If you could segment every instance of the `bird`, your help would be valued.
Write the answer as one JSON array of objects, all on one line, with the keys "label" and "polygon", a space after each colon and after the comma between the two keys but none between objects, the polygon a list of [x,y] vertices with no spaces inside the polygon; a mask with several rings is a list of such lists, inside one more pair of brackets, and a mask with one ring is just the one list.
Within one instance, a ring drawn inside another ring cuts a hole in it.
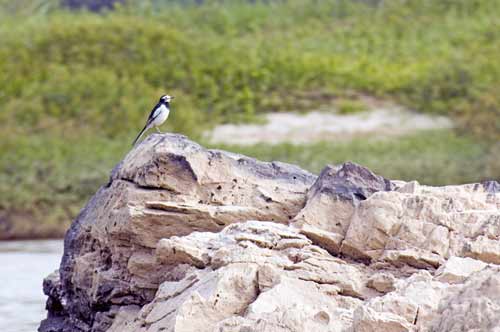
[{"label": "bird", "polygon": [[169,115],[170,111],[170,101],[175,97],[168,95],[162,95],[157,103],[151,111],[144,127],[133,142],[132,146],[134,146],[144,133],[145,132],[154,126],[156,128],[157,132],[161,133],[158,127],[166,121]]}]

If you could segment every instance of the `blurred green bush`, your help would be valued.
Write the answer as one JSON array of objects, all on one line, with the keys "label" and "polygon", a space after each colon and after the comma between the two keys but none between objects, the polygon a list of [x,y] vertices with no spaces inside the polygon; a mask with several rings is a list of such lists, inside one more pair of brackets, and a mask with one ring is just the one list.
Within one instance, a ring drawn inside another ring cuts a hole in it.
[{"label": "blurred green bush", "polygon": [[[348,89],[399,99],[419,111],[441,113],[468,120],[459,122],[465,131],[498,138],[499,126],[483,126],[485,117],[494,119],[498,112],[498,103],[493,102],[500,80],[500,62],[495,60],[500,53],[499,0],[449,1],[383,1],[383,5],[375,6],[345,0],[313,1],[290,1],[285,2],[209,1],[203,6],[181,6],[169,1],[155,1],[129,5],[101,15],[84,12],[71,13],[58,10],[35,16],[4,15],[0,29],[0,107],[9,127],[16,125],[28,130],[40,130],[52,124],[97,128],[110,137],[136,129],[158,95],[165,91],[185,94],[178,102],[196,106],[177,105],[192,118],[210,123],[253,119],[256,113],[302,105],[303,91],[326,90],[340,95]],[[187,134],[196,134],[200,129],[193,120],[189,127],[182,122]]]},{"label": "blurred green bush", "polygon": [[[9,126],[21,126],[28,130],[39,130],[54,122],[59,127],[79,122],[112,137],[138,128],[143,117],[158,95],[166,91],[184,94],[178,107],[191,118],[210,124],[222,121],[250,120],[259,112],[303,105],[297,95],[304,91],[324,90],[340,94],[349,89],[376,95],[397,98],[420,111],[465,116],[464,129],[481,135],[498,137],[499,129],[483,125],[484,121],[469,114],[482,114],[480,118],[493,116],[490,105],[483,109],[481,103],[497,94],[491,87],[500,85],[500,64],[496,59],[500,53],[499,0],[451,1],[383,1],[383,5],[375,6],[345,0],[313,1],[290,1],[284,2],[208,1],[202,6],[180,6],[171,1],[154,1],[128,5],[101,15],[84,12],[72,13],[54,9],[43,15],[12,15],[12,11],[25,13],[3,0],[3,12],[10,8],[11,15],[3,15],[0,31],[0,106]],[[198,134],[200,129],[194,120],[190,125],[182,124],[187,134]],[[30,5],[35,13],[38,8],[54,8],[53,1],[38,1],[38,6]],[[172,123],[174,127],[181,126],[180,121]],[[196,109],[185,107],[196,104]]]}]

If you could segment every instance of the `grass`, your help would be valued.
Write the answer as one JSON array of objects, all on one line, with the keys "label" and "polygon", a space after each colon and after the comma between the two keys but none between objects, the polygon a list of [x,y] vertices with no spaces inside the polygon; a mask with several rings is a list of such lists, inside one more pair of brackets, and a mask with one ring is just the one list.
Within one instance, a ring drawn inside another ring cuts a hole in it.
[{"label": "grass", "polygon": [[[131,2],[113,11],[100,14],[62,11],[57,0],[15,1],[0,0],[0,170],[0,237],[10,234],[52,234],[68,221],[105,179],[110,168],[121,159],[157,97],[166,92],[176,96],[173,113],[165,129],[184,133],[197,140],[202,131],[218,123],[258,120],[261,114],[271,110],[309,110],[334,99],[340,101],[339,109],[345,114],[360,111],[360,104],[349,99],[353,92],[397,101],[421,112],[444,114],[454,119],[459,129],[453,134],[433,134],[434,141],[423,137],[376,143],[360,140],[344,145],[321,143],[306,147],[291,146],[235,148],[263,158],[295,161],[315,172],[326,163],[353,159],[391,178],[417,179],[430,184],[460,183],[500,177],[495,144],[500,139],[500,62],[496,60],[500,51],[500,0],[408,1],[295,0],[283,1],[207,1],[201,6],[166,0]],[[33,219],[21,231],[16,215]],[[31,231],[39,225],[51,224],[47,231]]]},{"label": "grass", "polygon": [[491,178],[494,170],[486,166],[490,164],[488,157],[488,146],[473,139],[458,136],[453,132],[446,130],[428,131],[401,138],[371,139],[357,139],[350,142],[320,142],[309,145],[295,145],[289,144],[244,146],[218,146],[221,148],[234,151],[268,161],[277,160],[297,164],[311,172],[318,173],[328,164],[339,164],[349,160],[365,166],[389,179],[397,179],[409,181],[416,180],[423,184],[436,185],[457,184],[485,180]]},{"label": "grass", "polygon": [[363,103],[359,101],[350,99],[340,99],[337,103],[338,113],[341,114],[345,115],[357,113],[361,112],[369,110],[368,109],[368,107]]},{"label": "grass", "polygon": [[[4,16],[0,28],[0,84],[3,119],[30,129],[55,117],[59,125],[73,125],[75,119],[84,119],[86,124],[113,136],[135,127],[152,100],[166,90],[183,95],[182,111],[210,122],[251,120],[258,112],[302,107],[307,96],[302,92],[322,90],[341,96],[348,89],[379,96],[390,96],[420,111],[447,114],[460,119],[464,130],[495,138],[500,131],[499,109],[500,65],[495,59],[500,52],[500,0],[414,1],[384,1],[380,7],[346,0],[311,1],[290,0],[286,2],[257,3],[208,1],[204,6],[178,6],[169,1],[153,1],[150,6],[131,5],[115,12],[99,15],[82,12],[51,11],[45,15],[27,16]],[[181,128],[192,134],[199,130],[193,121]],[[21,116],[16,113],[19,108],[25,110]],[[108,121],[120,117],[110,126]]]},{"label": "grass", "polygon": [[0,159],[0,228],[0,239],[13,238],[46,238],[62,236],[72,220],[90,197],[97,189],[107,181],[111,169],[127,153],[130,146],[130,138],[116,139],[103,138],[99,136],[84,135],[80,138],[66,141],[41,135],[19,136],[12,140],[0,142],[0,147],[5,152]]}]

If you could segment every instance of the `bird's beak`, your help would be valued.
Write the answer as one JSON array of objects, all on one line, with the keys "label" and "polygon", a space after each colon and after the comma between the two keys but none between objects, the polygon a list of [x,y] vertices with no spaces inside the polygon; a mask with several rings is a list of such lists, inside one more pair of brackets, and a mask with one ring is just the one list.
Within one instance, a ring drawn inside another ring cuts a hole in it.
[{"label": "bird's beak", "polygon": [[173,96],[171,96],[170,99],[175,99],[175,97]]}]

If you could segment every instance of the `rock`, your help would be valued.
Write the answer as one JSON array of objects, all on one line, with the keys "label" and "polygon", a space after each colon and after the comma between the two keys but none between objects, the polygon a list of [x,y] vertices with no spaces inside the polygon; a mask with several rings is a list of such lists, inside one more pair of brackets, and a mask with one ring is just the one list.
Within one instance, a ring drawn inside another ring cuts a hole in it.
[{"label": "rock", "polygon": [[340,246],[359,202],[365,200],[377,191],[385,191],[393,189],[391,182],[363,167],[349,162],[339,167],[327,166],[321,173],[316,181],[308,192],[306,205],[294,219],[295,226],[302,227],[302,232],[324,248],[335,254],[340,253]]},{"label": "rock", "polygon": [[436,312],[441,301],[453,290],[453,286],[436,281],[428,271],[423,270],[412,274],[409,278],[398,280],[395,285],[395,291],[380,297],[374,298],[364,304],[378,312],[387,312],[398,315],[403,318],[417,329],[425,331],[428,327],[430,321],[436,316]]},{"label": "rock", "polygon": [[498,242],[500,235],[500,212],[498,194],[493,195],[482,186],[470,185],[441,187],[437,188],[412,184],[412,189],[403,187],[396,191],[385,192],[381,191],[375,193],[368,199],[361,202],[352,219],[341,247],[341,252],[353,258],[374,261],[388,261],[395,265],[409,264],[418,268],[437,268],[451,256],[470,256],[486,262],[497,262],[499,249]]},{"label": "rock", "polygon": [[[354,297],[338,294],[351,294],[361,297],[365,295],[361,269],[363,265],[352,266],[329,256],[327,252],[311,244],[305,237],[294,230],[279,224],[254,221],[231,225],[218,234],[210,233],[193,233],[183,238],[183,243],[176,241],[168,243],[169,251],[157,249],[158,261],[168,264],[186,263],[198,268],[198,260],[185,259],[183,255],[172,254],[190,242],[193,248],[204,248],[203,256],[218,267],[215,271],[211,268],[197,269],[180,281],[166,281],[161,284],[155,298],[133,317],[128,317],[129,325],[120,320],[117,326],[132,326],[121,331],[159,331],[163,328],[167,330],[175,323],[176,331],[212,331],[216,329],[228,329],[234,322],[236,316],[245,317],[244,326],[272,331],[278,326],[291,330],[307,330],[318,325],[333,328],[348,327],[352,322],[349,313],[362,301]],[[166,245],[165,239],[160,241],[159,249]],[[276,314],[287,312],[287,319]],[[291,241],[296,245],[282,245]]]},{"label": "rock", "polygon": [[396,280],[394,276],[392,274],[388,273],[376,273],[368,279],[368,281],[367,286],[376,290],[382,293],[387,293],[394,290],[394,284]]},{"label": "rock", "polygon": [[[483,235],[478,236],[476,239],[472,239],[467,242],[468,244],[466,251],[467,255],[483,261],[496,264],[500,264],[500,242],[498,238],[499,231],[498,230],[498,225],[495,225],[497,229],[493,237],[490,237]],[[497,224],[500,220],[497,219]]]},{"label": "rock", "polygon": [[455,283],[461,283],[469,276],[473,273],[481,270],[485,268],[487,264],[481,261],[469,258],[468,257],[464,258],[460,257],[452,256],[436,271],[437,280],[442,282]]},{"label": "rock", "polygon": [[44,282],[44,291],[47,296],[48,317],[40,325],[40,332],[96,332],[287,331],[485,331],[499,323],[498,260],[500,256],[500,194],[495,183],[440,187],[421,186],[416,182],[389,181],[356,164],[329,166],[317,177],[294,166],[281,163],[266,163],[224,151],[208,150],[182,136],[154,134],[133,149],[112,172],[109,182],[97,192],[73,223],[65,237],[65,249],[59,272],[48,276]]},{"label": "rock", "polygon": [[453,293],[448,296],[446,300],[441,302],[435,319],[431,326],[430,331],[448,331],[452,332],[465,331],[497,331],[500,326],[500,266],[492,266],[484,269],[471,275],[466,281],[464,286],[456,289]]},{"label": "rock", "polygon": [[273,221],[285,224],[298,213],[305,203],[307,190],[315,180],[315,176],[294,166],[281,163],[265,163],[243,156],[216,150],[207,150],[182,136],[153,134],[130,152],[113,171],[109,183],[100,189],[78,216],[66,235],[65,250],[60,269],[62,295],[60,301],[64,302],[61,314],[69,326],[78,326],[83,331],[90,329],[96,313],[95,307],[104,312],[112,305],[144,305],[152,300],[159,284],[167,280],[180,280],[187,274],[187,264],[171,265],[159,264],[155,261],[157,244],[160,239],[186,235],[196,231],[218,232],[231,223],[252,219]]},{"label": "rock", "polygon": [[500,193],[500,183],[497,181],[486,181],[482,183],[482,185],[487,192],[492,194],[493,195]]},{"label": "rock", "polygon": [[354,320],[353,327],[355,332],[408,332],[413,330],[411,325],[399,316],[389,313],[382,314],[364,306],[359,306],[354,313]]}]

